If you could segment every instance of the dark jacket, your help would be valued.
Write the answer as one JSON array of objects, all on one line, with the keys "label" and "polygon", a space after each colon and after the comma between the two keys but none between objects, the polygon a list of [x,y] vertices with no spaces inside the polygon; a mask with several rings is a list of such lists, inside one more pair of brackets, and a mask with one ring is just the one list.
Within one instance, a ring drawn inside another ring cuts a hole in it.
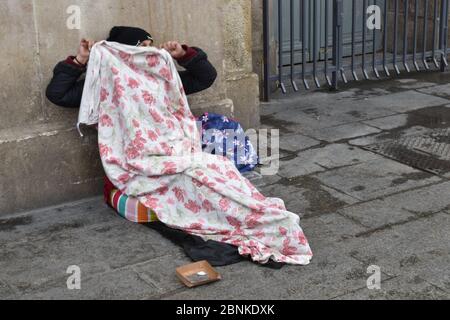
[{"label": "dark jacket", "polygon": [[[46,95],[49,100],[56,105],[68,108],[79,108],[81,103],[82,96],[84,85],[84,79],[79,79],[85,72],[87,68],[82,68],[71,63],[69,59],[64,61],[59,62],[54,69],[54,75],[46,90]],[[217,76],[217,72],[213,65],[209,62],[206,53],[201,49],[194,47],[188,48],[186,56],[178,60],[178,64],[186,69],[179,72],[185,91],[187,95],[202,91],[212,86]]]}]

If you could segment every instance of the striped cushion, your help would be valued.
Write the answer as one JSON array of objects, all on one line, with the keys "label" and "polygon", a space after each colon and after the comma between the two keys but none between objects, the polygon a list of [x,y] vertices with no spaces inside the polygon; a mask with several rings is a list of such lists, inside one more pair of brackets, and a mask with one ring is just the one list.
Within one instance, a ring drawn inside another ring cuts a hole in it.
[{"label": "striped cushion", "polygon": [[127,196],[120,191],[116,189],[112,189],[109,198],[109,205],[114,209],[115,209],[120,216],[130,221],[138,223],[147,223],[159,221],[154,211],[146,207],[135,198]]}]

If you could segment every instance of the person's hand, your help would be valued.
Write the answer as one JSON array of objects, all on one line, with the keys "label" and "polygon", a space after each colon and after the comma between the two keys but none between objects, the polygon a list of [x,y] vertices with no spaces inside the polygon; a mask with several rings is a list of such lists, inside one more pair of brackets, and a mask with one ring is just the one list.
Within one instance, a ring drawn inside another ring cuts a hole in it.
[{"label": "person's hand", "polygon": [[80,44],[76,58],[77,61],[82,64],[86,65],[89,59],[91,49],[95,43],[95,41],[86,39],[82,39],[80,43]]},{"label": "person's hand", "polygon": [[160,48],[168,51],[174,59],[179,59],[183,57],[186,53],[186,51],[185,51],[180,43],[176,41],[170,41],[161,45]]}]

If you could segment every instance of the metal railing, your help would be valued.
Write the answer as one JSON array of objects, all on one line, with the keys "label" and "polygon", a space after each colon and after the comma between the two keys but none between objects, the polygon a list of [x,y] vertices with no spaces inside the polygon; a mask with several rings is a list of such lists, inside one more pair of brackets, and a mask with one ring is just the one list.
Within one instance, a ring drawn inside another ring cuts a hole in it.
[{"label": "metal railing", "polygon": [[[309,89],[314,86],[318,88],[324,85],[336,90],[340,82],[346,83],[351,79],[356,80],[386,77],[405,72],[410,72],[412,68],[416,70],[444,70],[448,66],[447,57],[449,52],[448,43],[448,24],[449,0],[263,0],[264,46],[264,99],[268,102],[273,86],[285,93],[291,90],[295,92]],[[368,18],[374,23],[372,30],[369,26]],[[375,24],[379,18],[379,27]]]}]

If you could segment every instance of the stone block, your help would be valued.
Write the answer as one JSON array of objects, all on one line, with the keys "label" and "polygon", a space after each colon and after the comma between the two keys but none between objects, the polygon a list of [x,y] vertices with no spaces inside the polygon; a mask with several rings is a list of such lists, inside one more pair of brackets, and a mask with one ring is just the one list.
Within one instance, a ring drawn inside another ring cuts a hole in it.
[{"label": "stone block", "polygon": [[430,174],[413,169],[407,166],[391,160],[385,159],[366,162],[356,165],[318,174],[314,176],[325,185],[332,187],[360,200],[369,200],[395,193],[408,190],[441,181],[441,179]]},{"label": "stone block", "polygon": [[28,132],[19,128],[0,131],[0,157],[2,165],[0,169],[0,210],[2,215],[76,200],[101,194],[103,175],[103,171],[94,132],[81,139],[76,129],[52,125],[43,125]]}]

